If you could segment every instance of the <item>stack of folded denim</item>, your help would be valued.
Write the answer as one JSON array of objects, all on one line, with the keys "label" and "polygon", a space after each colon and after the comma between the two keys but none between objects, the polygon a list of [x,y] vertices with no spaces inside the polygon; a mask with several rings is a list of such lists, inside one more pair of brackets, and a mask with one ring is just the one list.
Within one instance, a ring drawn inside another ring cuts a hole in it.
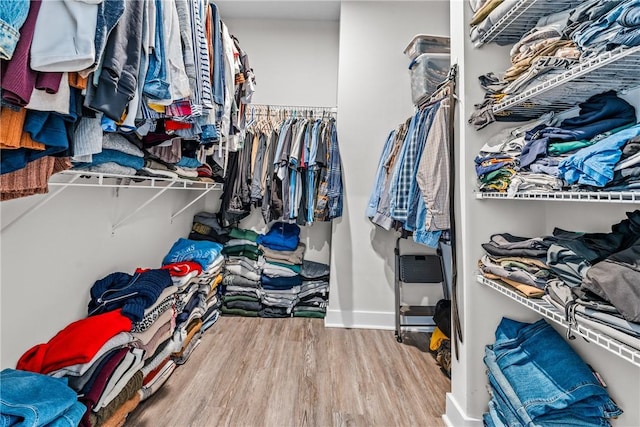
[{"label": "stack of folded denim", "polygon": [[259,236],[255,231],[233,228],[229,234],[230,239],[226,244],[223,250],[226,259],[223,283],[225,289],[223,299],[222,314],[256,317],[262,308],[260,300],[260,279],[264,262],[264,258],[257,242]]},{"label": "stack of folded denim", "polygon": [[0,412],[3,425],[9,426],[18,425],[26,426],[65,425],[78,425],[86,410],[85,406],[77,400],[77,396],[74,390],[69,387],[65,379],[51,377],[47,375],[19,370],[5,369],[0,372]]},{"label": "stack of folded denim", "polygon": [[328,305],[329,289],[329,276],[330,268],[328,265],[308,260],[304,260],[301,269],[302,283],[300,287],[300,291],[297,296],[297,302],[293,309],[293,317],[299,317],[324,318],[326,314],[326,309]]},{"label": "stack of folded denim", "polygon": [[620,415],[622,411],[612,400],[598,378],[557,332],[543,320],[530,324],[503,318],[495,333],[495,344],[486,346],[484,361],[488,369],[490,394],[489,411],[482,416],[487,427],[501,427],[525,425],[556,426],[578,425],[583,426],[610,426],[609,420]]},{"label": "stack of folded denim", "polygon": [[295,224],[276,222],[269,231],[258,239],[262,249],[265,253],[265,264],[262,271],[261,284],[261,302],[264,306],[259,315],[263,317],[290,317],[294,307],[297,302],[302,282],[301,271],[302,259],[304,255],[305,246],[301,244],[299,238],[300,228]]}]

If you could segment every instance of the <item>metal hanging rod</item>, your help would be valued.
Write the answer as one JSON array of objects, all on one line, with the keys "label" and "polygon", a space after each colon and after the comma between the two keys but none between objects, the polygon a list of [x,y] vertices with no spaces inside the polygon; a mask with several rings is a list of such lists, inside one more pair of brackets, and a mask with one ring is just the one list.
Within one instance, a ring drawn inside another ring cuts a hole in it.
[{"label": "metal hanging rod", "polygon": [[256,111],[263,110],[267,110],[277,112],[293,112],[312,111],[316,112],[333,113],[337,113],[337,107],[315,106],[300,106],[286,105],[264,104],[249,104],[246,111],[249,113],[253,110]]}]

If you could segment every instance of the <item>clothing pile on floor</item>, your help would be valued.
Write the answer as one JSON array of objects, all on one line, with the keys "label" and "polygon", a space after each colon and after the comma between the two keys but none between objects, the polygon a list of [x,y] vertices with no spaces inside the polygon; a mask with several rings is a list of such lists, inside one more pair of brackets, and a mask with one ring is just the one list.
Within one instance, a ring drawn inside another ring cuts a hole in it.
[{"label": "clothing pile on floor", "polygon": [[[72,416],[78,415],[76,424],[83,426],[121,426],[128,415],[139,403],[157,392],[178,366],[184,364],[201,341],[201,335],[214,324],[219,315],[219,301],[216,290],[221,281],[224,258],[221,253],[222,245],[213,242],[179,239],[165,256],[161,269],[138,269],[132,274],[116,272],[96,281],[90,290],[91,299],[88,305],[88,317],[71,323],[46,343],[37,345],[26,352],[18,361],[17,369],[59,378],[75,392],[82,409],[68,408]],[[25,377],[23,384],[44,384],[43,380]],[[33,390],[23,390],[27,396],[38,393]]]},{"label": "clothing pile on floor", "polygon": [[[546,82],[596,56],[610,50],[640,46],[640,0],[613,0],[609,1],[587,0],[588,1],[562,2],[566,8],[576,6],[571,9],[558,11],[562,6],[554,2],[552,13],[539,19],[535,27],[525,34],[511,49],[511,67],[499,75],[490,73],[480,77],[480,83],[486,93],[484,102],[476,106],[476,110],[469,121],[478,129],[496,121],[525,121],[537,117],[536,107],[523,112],[493,113],[493,107],[495,103],[503,101],[532,87]],[[472,41],[477,42],[482,35],[514,6],[517,0],[480,0],[472,2],[476,7],[476,14],[472,20]],[[624,73],[636,73],[632,68],[625,72],[611,71],[611,79],[625,79]]]},{"label": "clothing pile on floor", "polygon": [[225,257],[224,277],[223,281],[224,291],[222,313],[256,317],[262,308],[260,300],[260,280],[264,259],[257,243],[258,235],[255,231],[233,228],[229,234],[230,239],[225,245],[222,251]]},{"label": "clothing pile on floor", "polygon": [[226,256],[223,304],[221,309],[223,314],[272,318],[299,317],[325,317],[328,300],[329,282],[329,266],[304,259],[305,245],[299,241],[300,228],[295,224],[275,222],[266,234],[260,235],[250,230],[232,229],[229,235],[232,239],[227,242],[222,252]]},{"label": "clothing pile on floor", "polygon": [[486,427],[499,427],[527,425],[562,426],[576,425],[585,426],[609,426],[611,421],[623,412],[610,397],[604,385],[599,381],[599,377],[551,326],[543,320],[530,324],[503,318],[495,333],[495,343],[485,347],[484,361],[488,372],[490,396],[489,411],[482,416]]},{"label": "clothing pile on floor", "polygon": [[569,231],[555,228],[552,235],[532,238],[516,236],[506,233],[492,235],[489,242],[482,245],[486,253],[479,262],[480,270],[486,278],[501,281],[526,297],[542,298],[567,315],[570,324],[584,325],[607,335],[640,351],[640,274],[637,267],[640,256],[640,209],[626,214],[627,218],[612,226],[610,233],[589,233]]},{"label": "clothing pile on floor", "polygon": [[515,128],[505,130],[492,137],[481,149],[475,160],[480,192],[505,192],[511,196],[520,193],[548,192],[564,190],[574,190],[637,191],[640,187],[640,124],[636,123],[636,112],[634,107],[610,91],[592,97],[580,105],[579,114],[558,123],[552,112]]}]

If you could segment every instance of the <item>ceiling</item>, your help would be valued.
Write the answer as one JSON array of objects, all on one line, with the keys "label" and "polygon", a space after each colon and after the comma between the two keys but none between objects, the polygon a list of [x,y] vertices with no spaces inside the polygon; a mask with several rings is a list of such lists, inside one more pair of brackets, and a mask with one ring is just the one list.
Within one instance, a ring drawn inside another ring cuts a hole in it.
[{"label": "ceiling", "polygon": [[322,1],[308,0],[289,0],[281,1],[259,0],[219,0],[214,2],[218,7],[222,19],[245,19],[300,20],[310,20],[333,21],[339,20],[340,10],[340,1],[326,0]]}]

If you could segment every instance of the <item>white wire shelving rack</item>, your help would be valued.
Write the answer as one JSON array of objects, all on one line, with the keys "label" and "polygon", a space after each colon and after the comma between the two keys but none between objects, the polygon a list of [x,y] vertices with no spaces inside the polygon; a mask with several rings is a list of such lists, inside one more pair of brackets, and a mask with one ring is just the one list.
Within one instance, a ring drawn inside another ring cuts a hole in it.
[{"label": "white wire shelving rack", "polygon": [[515,114],[524,115],[528,117],[536,117],[550,111],[562,111],[570,109],[594,95],[611,90],[622,93],[640,86],[640,45],[630,48],[620,47],[602,54],[582,61],[563,73],[556,76],[519,94],[507,97],[492,107],[494,114],[503,116]]},{"label": "white wire shelving rack", "polygon": [[1,231],[5,231],[22,219],[36,211],[63,192],[68,188],[75,187],[97,187],[118,189],[152,189],[157,191],[150,197],[142,200],[140,205],[112,226],[112,234],[131,218],[169,190],[186,190],[199,192],[199,194],[171,216],[172,221],[201,199],[214,190],[222,190],[222,184],[218,183],[184,179],[176,179],[161,177],[151,177],[102,173],[71,170],[67,170],[54,175],[49,180],[49,187],[59,187],[57,190],[46,194],[41,200],[4,226]]},{"label": "white wire shelving rack", "polygon": [[[542,299],[530,299],[523,296],[512,290],[507,286],[486,278],[481,275],[477,275],[477,281],[481,284],[485,285],[493,289],[559,325],[565,328],[569,328],[569,323],[558,309],[550,303]],[[571,331],[591,342],[640,368],[640,351],[630,346],[620,342],[601,332],[583,326],[579,324],[571,325]]]},{"label": "white wire shelving rack", "polygon": [[582,1],[579,0],[520,0],[500,19],[485,33],[479,39],[478,46],[491,42],[495,42],[500,45],[504,45],[513,44],[520,40],[522,36],[535,26],[539,18],[548,14],[568,9],[577,5]]},{"label": "white wire shelving rack", "polygon": [[576,192],[570,192],[526,193],[517,193],[514,195],[508,195],[507,193],[487,192],[476,191],[476,199],[524,200],[553,201],[599,202],[608,203],[640,203],[640,192],[584,192],[580,191]]}]

